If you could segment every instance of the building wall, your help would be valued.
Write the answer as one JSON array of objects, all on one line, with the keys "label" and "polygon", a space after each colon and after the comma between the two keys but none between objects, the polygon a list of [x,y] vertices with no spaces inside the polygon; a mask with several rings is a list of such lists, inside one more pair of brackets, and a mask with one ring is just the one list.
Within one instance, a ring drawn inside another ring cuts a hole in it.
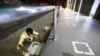
[{"label": "building wall", "polygon": [[[82,5],[81,6],[80,13],[84,14],[85,15],[92,16],[92,18],[95,13],[98,6],[100,2],[100,0],[82,0]],[[79,10],[81,0],[76,0],[74,0],[74,2],[72,8],[74,10],[78,12]],[[76,1],[76,5],[75,2],[75,1]],[[75,9],[74,8],[75,5]]]}]

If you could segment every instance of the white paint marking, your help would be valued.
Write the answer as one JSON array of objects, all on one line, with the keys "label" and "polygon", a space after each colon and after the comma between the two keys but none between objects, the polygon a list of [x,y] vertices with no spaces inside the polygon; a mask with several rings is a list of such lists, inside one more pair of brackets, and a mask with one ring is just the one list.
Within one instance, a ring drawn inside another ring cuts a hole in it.
[{"label": "white paint marking", "polygon": [[85,44],[87,48],[90,48],[88,44],[86,42]]},{"label": "white paint marking", "polygon": [[89,49],[88,47],[89,52],[85,52],[85,54],[90,55],[95,55],[90,47]]},{"label": "white paint marking", "polygon": [[78,50],[75,46],[74,49],[75,53],[84,54],[84,52],[82,51],[78,51]]},{"label": "white paint marking", "polygon": [[76,49],[76,44],[77,44],[81,43],[79,42],[72,41],[72,45],[73,43],[75,53],[84,54],[84,52],[82,51],[78,51],[77,47]]},{"label": "white paint marking", "polygon": [[72,41],[73,46],[76,47],[75,43],[76,45],[76,43],[79,44],[79,42]]},{"label": "white paint marking", "polygon": [[79,43],[81,44],[85,44],[87,43],[81,42]]},{"label": "white paint marking", "polygon": [[76,47],[75,42],[72,42],[73,46]]},{"label": "white paint marking", "polygon": [[84,42],[80,42],[80,44],[82,44],[87,45],[85,46],[89,48],[89,45],[88,44]]},{"label": "white paint marking", "polygon": [[77,26],[73,23],[67,23],[67,26]]},{"label": "white paint marking", "polygon": [[[72,41],[73,46],[75,53],[83,54],[90,55],[96,55],[94,53],[88,44],[89,43],[75,41]],[[89,52],[79,51],[77,47],[76,48],[76,44],[81,44],[86,45],[87,49],[88,47]]]}]

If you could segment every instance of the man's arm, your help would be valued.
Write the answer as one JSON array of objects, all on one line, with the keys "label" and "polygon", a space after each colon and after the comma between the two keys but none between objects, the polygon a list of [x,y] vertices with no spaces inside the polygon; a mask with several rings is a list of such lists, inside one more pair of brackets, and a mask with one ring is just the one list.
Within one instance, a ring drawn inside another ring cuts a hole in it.
[{"label": "man's arm", "polygon": [[27,52],[28,52],[25,47],[20,44],[18,44],[18,46],[22,51]]},{"label": "man's arm", "polygon": [[38,42],[40,42],[40,38],[38,37],[41,35],[38,35],[35,37]]},{"label": "man's arm", "polygon": [[40,42],[40,37],[39,39],[40,34],[38,32],[34,31],[33,30],[34,37],[36,40],[36,41]]},{"label": "man's arm", "polygon": [[38,35],[38,38],[37,36],[39,43],[41,40],[40,39],[40,35]]},{"label": "man's arm", "polygon": [[20,37],[19,41],[17,45],[17,49],[19,49],[23,51],[27,52],[27,51],[24,45],[23,46],[23,42],[25,39],[25,35],[22,33]]}]

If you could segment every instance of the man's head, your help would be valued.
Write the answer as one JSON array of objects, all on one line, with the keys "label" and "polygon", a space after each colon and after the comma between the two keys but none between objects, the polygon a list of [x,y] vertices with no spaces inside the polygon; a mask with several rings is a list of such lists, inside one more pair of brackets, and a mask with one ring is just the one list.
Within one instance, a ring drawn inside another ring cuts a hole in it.
[{"label": "man's head", "polygon": [[33,35],[33,31],[32,28],[27,28],[26,31],[26,32],[29,37],[32,33]]}]

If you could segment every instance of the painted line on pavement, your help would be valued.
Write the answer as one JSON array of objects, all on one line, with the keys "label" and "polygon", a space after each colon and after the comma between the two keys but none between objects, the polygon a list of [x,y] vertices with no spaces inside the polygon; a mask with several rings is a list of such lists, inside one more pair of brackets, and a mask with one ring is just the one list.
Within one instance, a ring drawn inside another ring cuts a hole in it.
[{"label": "painted line on pavement", "polygon": [[[89,43],[84,42],[72,41],[72,43],[75,53],[88,55],[96,55],[94,53],[88,44]],[[84,45],[88,48],[89,52],[81,51],[80,52],[76,46],[76,44],[79,44]]]},{"label": "painted line on pavement", "polygon": [[76,25],[73,23],[67,23],[67,26],[71,26],[75,27]]}]

